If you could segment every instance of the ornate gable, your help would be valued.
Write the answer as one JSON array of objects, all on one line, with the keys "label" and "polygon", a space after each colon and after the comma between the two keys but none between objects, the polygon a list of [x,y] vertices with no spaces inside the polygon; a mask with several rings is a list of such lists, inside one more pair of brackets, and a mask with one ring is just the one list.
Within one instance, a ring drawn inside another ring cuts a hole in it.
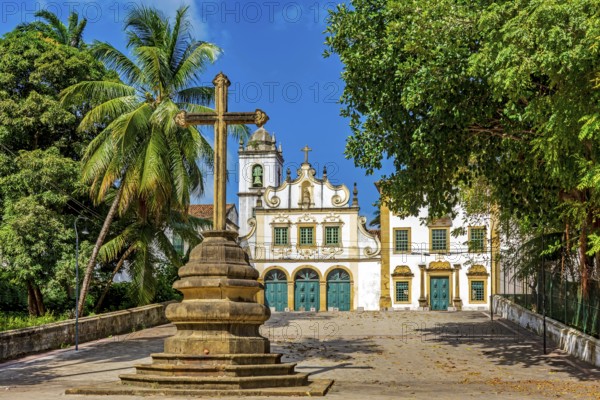
[{"label": "ornate gable", "polygon": [[399,276],[410,277],[414,276],[409,266],[405,265],[398,265],[394,270],[392,274],[393,277]]},{"label": "ornate gable", "polygon": [[487,276],[489,275],[485,266],[481,265],[472,265],[468,270],[466,275],[469,276]]}]

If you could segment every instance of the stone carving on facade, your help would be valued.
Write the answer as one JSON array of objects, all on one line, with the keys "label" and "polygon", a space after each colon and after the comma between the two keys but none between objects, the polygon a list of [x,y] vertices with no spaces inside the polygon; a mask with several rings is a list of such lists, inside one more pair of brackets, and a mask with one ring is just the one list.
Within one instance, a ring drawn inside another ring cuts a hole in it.
[{"label": "stone carving on facade", "polygon": [[275,195],[269,198],[266,194],[268,193],[266,191],[265,194],[265,202],[269,207],[273,208],[277,208],[280,204],[281,201],[279,197]]},{"label": "stone carving on facade", "polygon": [[405,265],[398,265],[394,270],[392,274],[392,276],[397,276],[410,277],[414,276],[409,266]]},{"label": "stone carving on facade", "polygon": [[304,259],[313,258],[314,258],[316,252],[316,248],[311,248],[297,247],[297,252],[299,257]]},{"label": "stone carving on facade", "polygon": [[307,180],[301,184],[299,188],[300,192],[300,199],[298,205],[303,208],[308,208],[314,206],[313,185]]},{"label": "stone carving on facade", "polygon": [[323,256],[323,258],[327,259],[331,259],[335,258],[343,253],[343,248],[341,247],[327,246],[329,247],[323,247],[321,252]]},{"label": "stone carving on facade", "polygon": [[289,246],[284,247],[280,246],[277,246],[272,248],[273,257],[279,259],[285,259],[290,258],[291,253],[293,249]]},{"label": "stone carving on facade", "polygon": [[485,266],[477,264],[478,265],[474,265],[469,268],[466,275],[471,276],[487,276],[489,275]]},{"label": "stone carving on facade", "polygon": [[316,222],[316,219],[308,213],[304,213],[301,217],[298,218],[298,222],[301,223],[307,223]]},{"label": "stone carving on facade", "polygon": [[249,232],[245,235],[240,237],[239,240],[241,242],[247,241],[250,237],[252,237],[256,230],[256,226],[257,220],[253,217],[248,219],[247,223],[249,228]]},{"label": "stone carving on facade", "polygon": [[343,224],[339,214],[332,212],[331,212],[324,217],[324,222],[338,222]]},{"label": "stone carving on facade", "polygon": [[429,265],[429,270],[452,270],[450,262],[446,261],[432,261]]},{"label": "stone carving on facade", "polygon": [[278,213],[273,219],[273,223],[290,224],[291,224],[291,221],[289,217],[286,213]]},{"label": "stone carving on facade", "polygon": [[[358,223],[359,235],[361,235],[369,241],[374,242],[375,248],[368,246],[364,247],[363,254],[367,257],[374,257],[380,254],[381,250],[381,243],[378,237],[368,232],[365,227],[367,222],[366,217],[362,216],[358,218]],[[361,241],[359,238],[359,244]]]}]

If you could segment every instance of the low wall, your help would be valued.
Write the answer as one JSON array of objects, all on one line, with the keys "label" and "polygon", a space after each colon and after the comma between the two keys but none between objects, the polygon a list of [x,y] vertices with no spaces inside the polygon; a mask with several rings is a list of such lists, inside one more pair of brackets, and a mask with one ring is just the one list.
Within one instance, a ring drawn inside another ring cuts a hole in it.
[{"label": "low wall", "polygon": [[[102,314],[94,316],[79,318],[79,343],[83,343],[150,327],[170,323],[165,317],[165,310],[167,302]],[[75,319],[33,327],[0,332],[0,361],[35,353],[75,345]]]},{"label": "low wall", "polygon": [[[580,359],[596,366],[600,367],[600,340],[585,334],[560,322],[547,317],[546,321],[547,337],[555,343],[564,351]],[[507,300],[500,296],[494,296],[493,302],[494,308],[494,313],[523,327],[541,336],[543,335],[543,317]]]}]

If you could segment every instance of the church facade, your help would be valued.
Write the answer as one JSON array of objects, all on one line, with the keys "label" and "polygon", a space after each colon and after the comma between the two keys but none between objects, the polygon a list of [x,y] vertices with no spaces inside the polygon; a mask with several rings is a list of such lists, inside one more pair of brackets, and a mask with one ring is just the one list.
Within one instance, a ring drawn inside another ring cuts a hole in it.
[{"label": "church facade", "polygon": [[260,274],[260,280],[264,285],[264,293],[259,295],[259,299],[276,311],[320,311],[333,310],[346,311],[359,309],[378,310],[380,299],[381,244],[378,236],[365,229],[366,217],[360,216],[356,185],[352,191],[344,184],[334,185],[329,180],[325,169],[319,178],[308,159],[309,147],[304,148],[304,161],[293,178],[289,167],[283,177],[283,155],[281,149],[276,147],[275,139],[263,128],[258,128],[245,146],[241,142],[239,150],[239,212],[240,242],[249,254],[251,262]]}]

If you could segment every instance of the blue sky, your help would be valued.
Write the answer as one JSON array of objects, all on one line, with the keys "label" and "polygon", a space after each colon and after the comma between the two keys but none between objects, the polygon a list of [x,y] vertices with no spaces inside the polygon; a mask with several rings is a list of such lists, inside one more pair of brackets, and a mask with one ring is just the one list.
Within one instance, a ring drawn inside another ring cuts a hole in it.
[{"label": "blue sky", "polygon": [[[293,178],[296,167],[302,162],[303,154],[300,149],[307,145],[312,148],[309,159],[320,175],[325,164],[332,183],[344,183],[351,188],[354,182],[358,183],[361,214],[371,217],[378,194],[373,184],[381,175],[366,176],[363,170],[354,167],[353,161],[344,158],[345,141],[350,132],[348,121],[340,116],[340,106],[337,102],[343,90],[343,83],[340,79],[342,65],[337,57],[323,58],[327,9],[335,6],[334,2],[314,1],[212,1],[150,0],[143,3],[158,8],[171,17],[180,5],[189,5],[196,38],[212,42],[223,48],[223,55],[205,74],[207,84],[221,70],[231,79],[229,111],[251,111],[260,107],[271,117],[265,128],[276,135],[277,141],[282,144],[286,167],[291,166]],[[77,11],[80,15],[89,18],[84,39],[88,42],[95,40],[107,41],[124,51],[123,18],[134,2],[118,1],[21,1],[3,0],[0,9],[0,33],[10,32],[19,22],[33,22],[35,10],[48,9],[65,20],[71,10]],[[237,142],[229,140],[230,181],[228,187],[228,201],[237,203]],[[212,202],[212,177],[207,178],[207,194],[196,202]],[[213,131],[205,128],[206,135],[212,140]]]}]

